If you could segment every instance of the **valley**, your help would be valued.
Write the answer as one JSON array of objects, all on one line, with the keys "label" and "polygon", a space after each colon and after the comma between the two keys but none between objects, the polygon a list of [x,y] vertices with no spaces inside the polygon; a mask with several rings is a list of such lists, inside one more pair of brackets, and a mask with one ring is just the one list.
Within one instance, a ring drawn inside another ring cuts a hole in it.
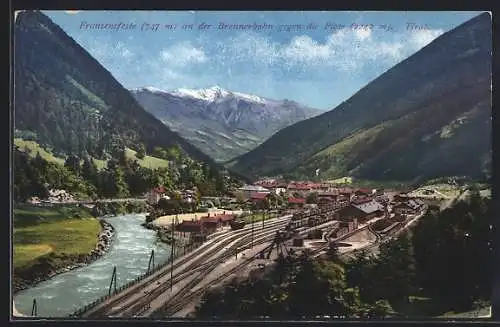
[{"label": "valley", "polygon": [[[12,260],[13,313],[16,319],[67,317],[78,319],[190,318],[203,319],[303,319],[312,320],[443,317],[491,310],[491,270],[487,268],[492,255],[491,110],[491,17],[487,12],[478,15],[439,36],[374,79],[331,110],[319,110],[291,100],[276,100],[217,86],[198,88],[171,88],[164,77],[181,78],[174,70],[182,68],[201,79],[213,68],[209,48],[194,48],[189,41],[160,49],[162,79],[151,73],[152,83],[165,83],[166,88],[125,86],[123,74],[106,66],[90,54],[96,49],[74,38],[42,11],[24,11],[16,14],[15,29],[13,175]],[[118,41],[114,51],[121,51],[126,71],[134,75],[150,63],[139,65],[134,53]],[[298,36],[290,49],[267,45],[291,63],[308,39]],[[321,55],[345,36],[333,33]],[[367,42],[371,35],[356,35]],[[288,94],[300,91],[290,86]],[[180,49],[183,56],[171,54]]]},{"label": "valley", "polygon": [[[374,180],[390,180],[416,182],[441,176],[465,175],[477,178],[489,178],[491,169],[491,41],[490,16],[485,13],[440,36],[415,54],[402,61],[369,83],[334,109],[281,130],[255,149],[233,160],[227,165],[230,169],[245,173],[250,176],[283,176],[295,179],[313,178],[317,169],[319,178],[335,179],[344,176],[353,176],[359,179]],[[466,153],[470,160],[465,161],[458,159]]]}]

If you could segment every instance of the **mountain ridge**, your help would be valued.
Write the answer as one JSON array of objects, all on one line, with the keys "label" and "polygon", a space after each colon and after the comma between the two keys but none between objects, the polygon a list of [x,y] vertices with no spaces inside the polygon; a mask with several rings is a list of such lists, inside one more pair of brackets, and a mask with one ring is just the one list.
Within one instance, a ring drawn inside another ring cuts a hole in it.
[{"label": "mountain ridge", "polygon": [[[468,97],[477,101],[484,100],[491,87],[491,19],[489,13],[484,13],[443,34],[413,55],[397,64],[372,81],[334,109],[312,118],[297,123],[281,130],[257,148],[233,160],[228,166],[233,170],[246,171],[252,176],[273,175],[288,173],[308,177],[307,169],[314,171],[314,164],[310,162],[312,157],[347,138],[388,121],[400,119],[428,105],[439,107],[439,97],[446,93],[457,92],[455,102],[442,108],[440,124],[445,125],[454,119],[451,107],[460,105],[459,99],[466,100],[460,92],[475,84],[480,85],[477,89],[481,96],[472,92]],[[364,178],[372,178],[379,174],[368,173],[367,168],[354,167],[354,163],[337,156],[331,159],[346,161],[347,166],[335,162],[329,165],[341,167],[333,176],[352,173]],[[485,124],[480,132],[481,140],[488,143],[489,136],[481,132],[492,129]],[[402,177],[410,179],[421,178],[420,174],[409,174],[397,173]],[[488,104],[484,104],[480,112],[487,112]],[[418,117],[423,120],[431,118],[420,113]],[[385,164],[384,170],[389,169],[390,164]],[[377,176],[377,178],[389,178],[389,176]],[[422,131],[426,128],[414,126]],[[324,163],[325,170],[329,166]],[[259,162],[265,163],[259,166]]]},{"label": "mountain ridge", "polygon": [[72,38],[40,11],[22,11],[17,14],[15,25],[15,96],[15,126],[19,131],[36,131],[37,139],[43,146],[54,148],[61,153],[88,153],[97,157],[102,157],[103,153],[111,151],[111,143],[117,142],[136,150],[139,143],[144,144],[150,153],[154,147],[169,147],[177,144],[187,153],[195,159],[214,164],[213,160],[172,131],[144,109],[113,75]]},{"label": "mountain ridge", "polygon": [[129,90],[143,107],[168,126],[200,149],[220,162],[228,161],[234,157],[251,150],[280,129],[300,120],[319,114],[321,110],[304,106],[294,101],[286,100],[274,100],[254,95],[226,90],[216,86],[203,89],[180,89],[168,91],[153,87],[144,87]]}]

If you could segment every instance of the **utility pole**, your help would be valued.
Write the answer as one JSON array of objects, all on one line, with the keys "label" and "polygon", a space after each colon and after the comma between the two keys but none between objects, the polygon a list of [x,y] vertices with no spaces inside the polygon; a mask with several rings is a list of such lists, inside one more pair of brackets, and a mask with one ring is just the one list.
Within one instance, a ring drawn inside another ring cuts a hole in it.
[{"label": "utility pole", "polygon": [[111,295],[113,286],[114,283],[114,293],[118,292],[117,291],[116,278],[117,277],[116,266],[114,266],[111,280],[109,288],[109,290],[108,294]]},{"label": "utility pole", "polygon": [[154,248],[151,252],[150,258],[148,266],[148,273],[151,269],[154,270],[155,263],[154,262]]},{"label": "utility pole", "polygon": [[251,247],[253,250],[254,238],[254,215],[252,215],[252,219],[251,234]]},{"label": "utility pole", "polygon": [[175,226],[173,222],[172,224],[172,237],[171,252],[170,261],[171,265],[170,274],[170,289],[172,293],[173,283],[173,262],[175,241],[174,236],[174,228]]},{"label": "utility pole", "polygon": [[37,303],[35,298],[34,297],[33,302],[31,316],[37,316]]}]

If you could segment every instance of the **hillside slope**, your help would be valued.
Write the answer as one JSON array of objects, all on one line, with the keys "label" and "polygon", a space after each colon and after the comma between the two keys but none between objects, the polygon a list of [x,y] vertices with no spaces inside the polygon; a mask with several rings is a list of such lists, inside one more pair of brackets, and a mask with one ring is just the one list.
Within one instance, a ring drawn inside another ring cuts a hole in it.
[{"label": "hillside slope", "polygon": [[171,129],[189,141],[217,161],[226,161],[251,150],[263,142],[277,131],[292,124],[319,114],[320,110],[310,108],[289,100],[279,101],[267,99],[257,96],[228,91],[216,86],[197,90],[181,89],[170,92],[148,87],[131,90],[131,92],[137,100],[145,109],[167,125]]},{"label": "hillside slope", "polygon": [[99,159],[108,159],[117,147],[137,150],[144,145],[148,154],[156,147],[167,148],[177,144],[189,155],[195,159],[213,163],[210,158],[172,131],[140,106],[131,94],[98,62],[86,51],[45,15],[37,11],[23,11],[17,15],[15,25],[15,46],[14,50],[15,66],[15,121],[16,137],[34,139],[44,148],[50,148],[55,156],[62,157],[68,154],[76,154],[81,157],[89,155]]},{"label": "hillside slope", "polygon": [[381,75],[333,110],[313,118],[295,124],[282,130],[254,150],[236,159],[228,165],[231,169],[244,172],[252,176],[286,174],[298,178],[314,176],[316,169],[320,169],[319,177],[331,178],[349,175],[364,179],[412,181],[446,175],[482,176],[489,168],[491,157],[491,60],[492,42],[491,19],[488,13],[484,13],[442,35],[416,53]]}]

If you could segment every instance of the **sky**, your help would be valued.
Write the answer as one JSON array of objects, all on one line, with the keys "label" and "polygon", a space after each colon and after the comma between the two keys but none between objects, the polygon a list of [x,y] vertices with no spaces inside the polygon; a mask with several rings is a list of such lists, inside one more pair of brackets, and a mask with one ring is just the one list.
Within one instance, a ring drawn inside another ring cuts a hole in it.
[{"label": "sky", "polygon": [[480,14],[480,12],[380,12],[284,11],[280,12],[232,11],[44,11],[48,16],[104,66],[125,87],[129,89],[149,86],[169,91],[181,88],[197,89],[217,86],[235,92],[240,92],[277,100],[289,99],[314,108],[326,110],[332,109],[385,71],[414,53],[445,32]]}]

